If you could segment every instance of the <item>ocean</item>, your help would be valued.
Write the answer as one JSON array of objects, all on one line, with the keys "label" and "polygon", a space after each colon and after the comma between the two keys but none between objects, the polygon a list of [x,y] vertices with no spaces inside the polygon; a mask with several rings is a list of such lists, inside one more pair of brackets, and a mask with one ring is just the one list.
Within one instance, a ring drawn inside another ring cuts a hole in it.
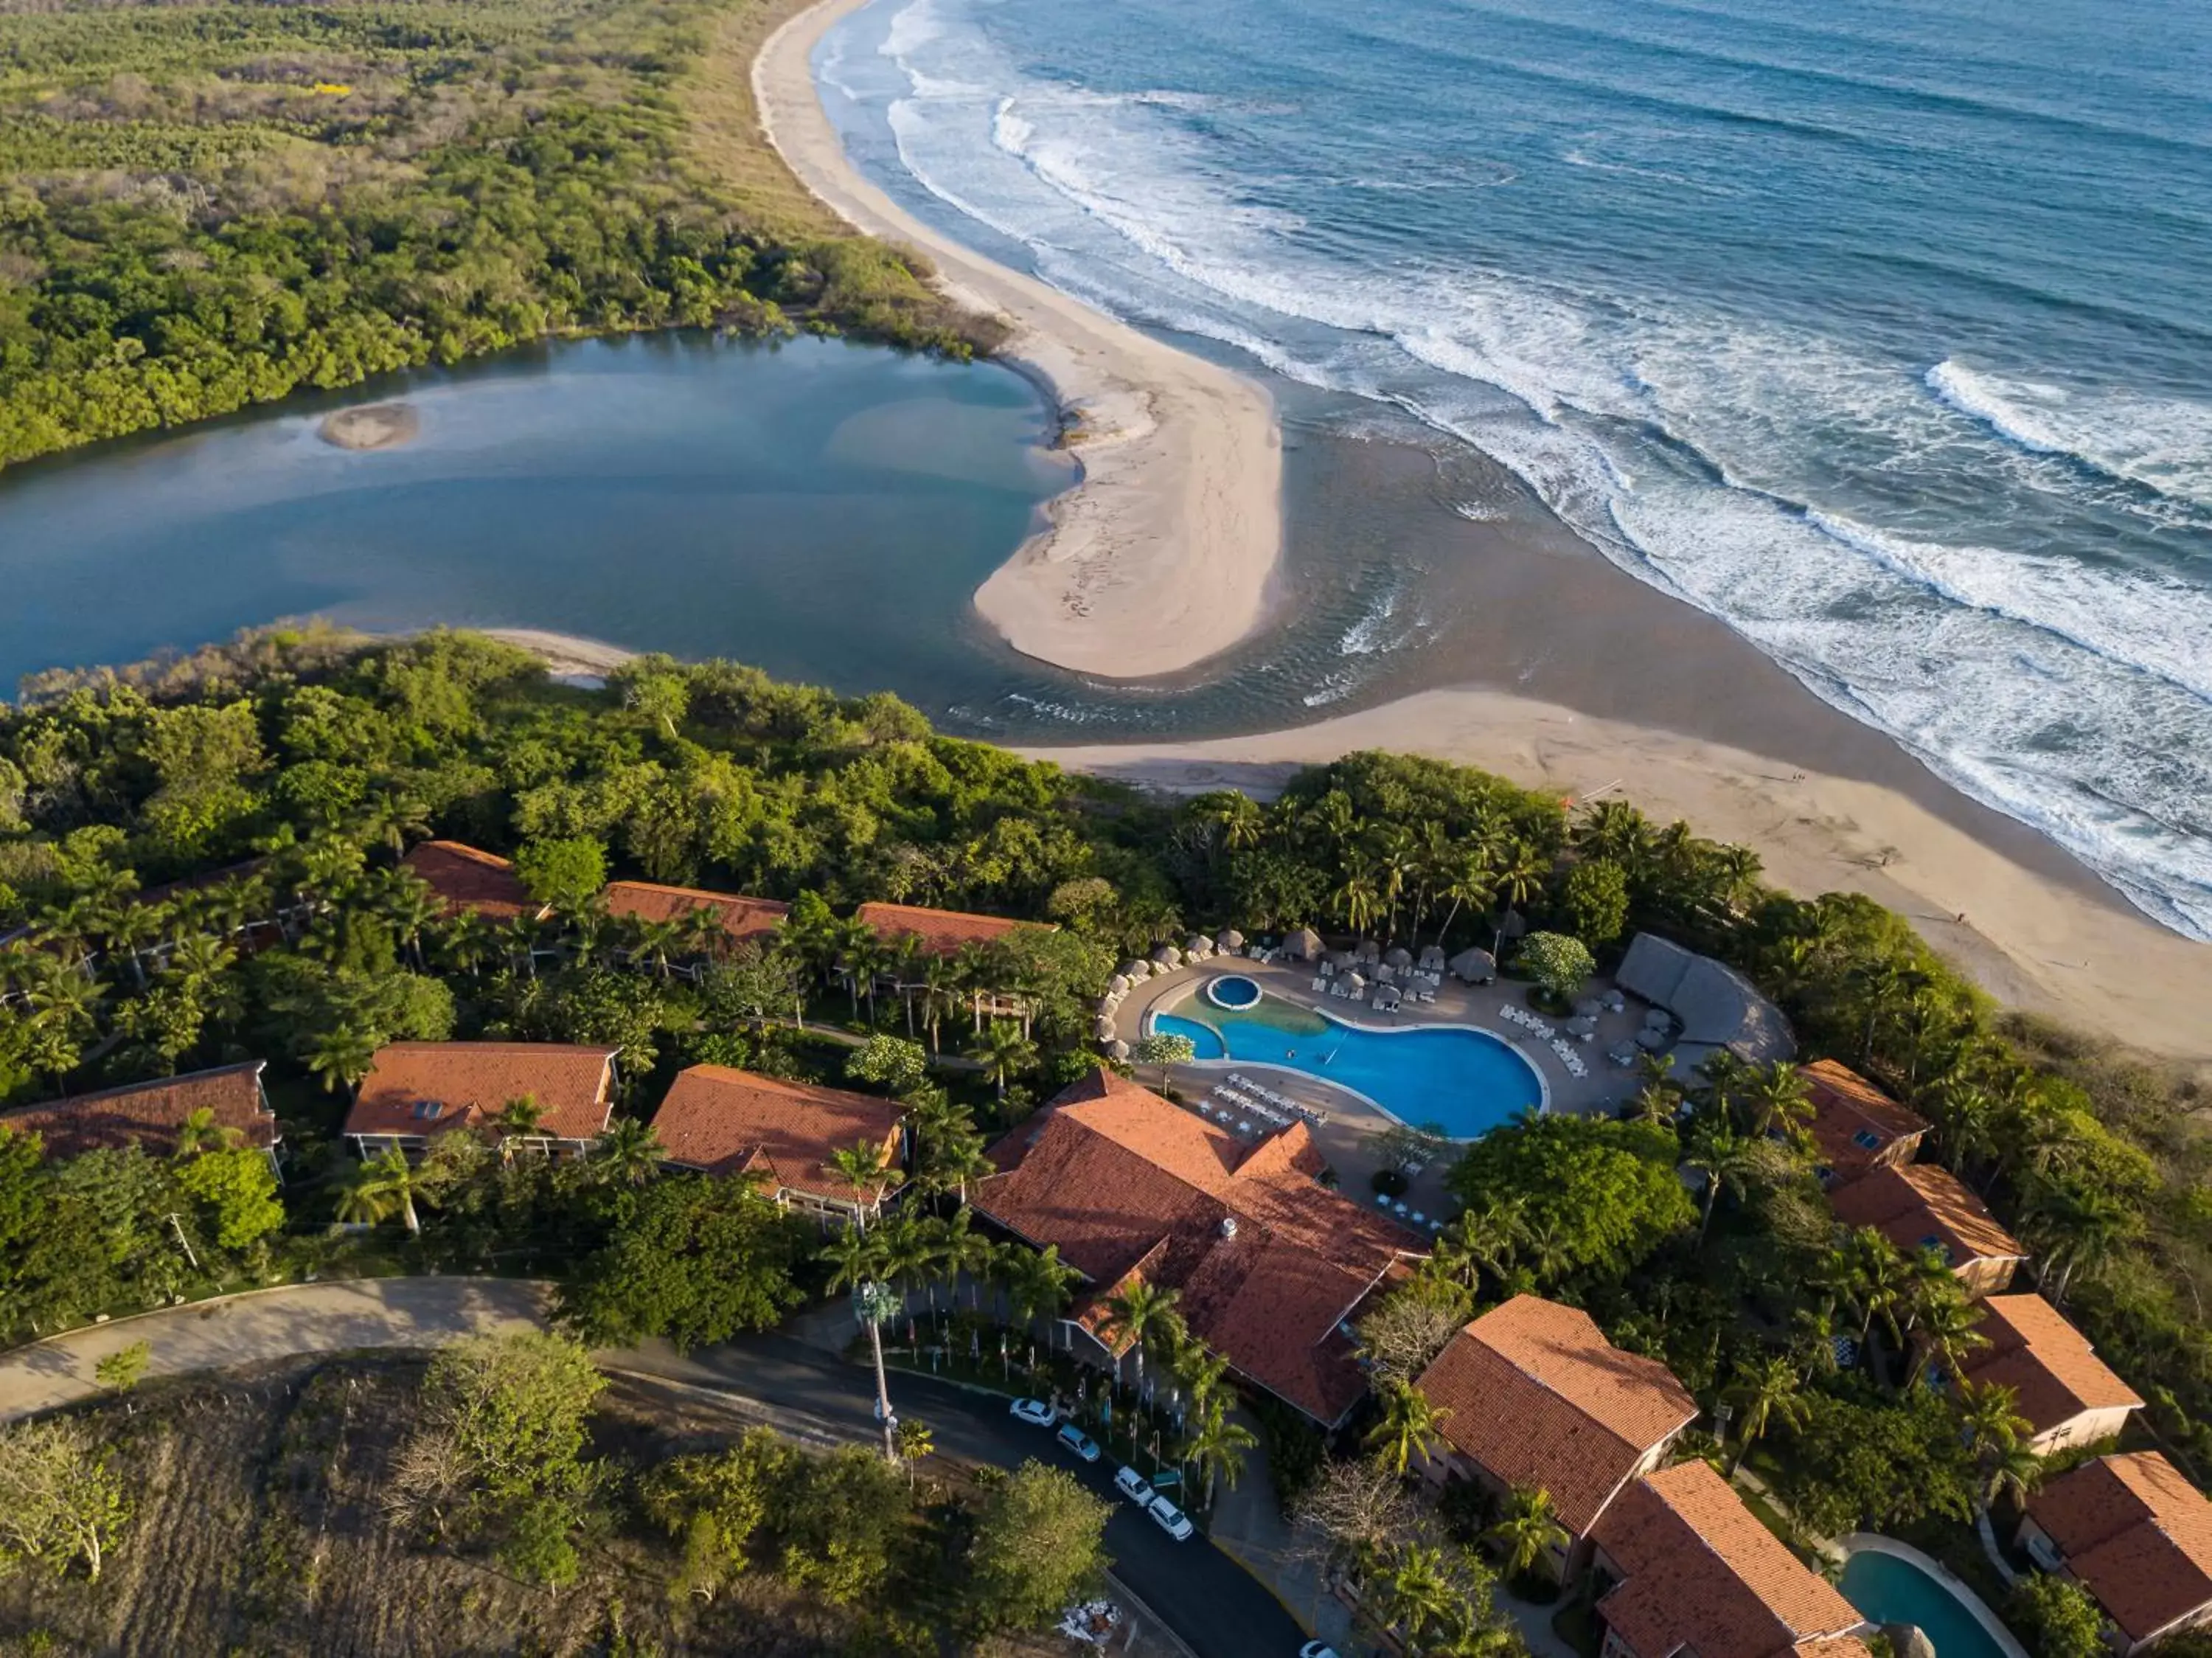
[{"label": "ocean", "polygon": [[[2167,927],[2212,940],[2212,9],[2187,0],[1769,0],[1764,4],[1462,0],[880,0],[827,37],[815,61],[830,107],[861,166],[932,222],[1114,313],[1420,428],[1435,444],[1486,457],[1622,571],[1721,620],[1827,702],[1887,735],[1964,792],[2043,831]],[[1417,646],[1389,593],[1344,635],[1347,661]],[[1478,521],[1505,513],[1497,491],[1473,485],[1449,507]]]}]

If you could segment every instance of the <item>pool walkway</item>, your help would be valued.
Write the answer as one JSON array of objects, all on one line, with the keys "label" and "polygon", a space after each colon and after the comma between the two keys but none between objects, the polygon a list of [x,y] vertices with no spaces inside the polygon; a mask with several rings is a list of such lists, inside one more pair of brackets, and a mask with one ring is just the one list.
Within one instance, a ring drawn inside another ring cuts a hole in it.
[{"label": "pool walkway", "polygon": [[[1635,1070],[1616,1067],[1606,1057],[1608,1049],[1632,1039],[1643,1021],[1644,1005],[1631,997],[1626,1013],[1606,1015],[1593,1042],[1577,1045],[1588,1074],[1575,1078],[1549,1046],[1499,1015],[1502,1005],[1525,1006],[1526,985],[1510,982],[1469,987],[1447,977],[1432,1003],[1410,1004],[1392,1014],[1312,991],[1316,968],[1301,962],[1264,963],[1224,955],[1161,973],[1135,984],[1116,1013],[1117,1033],[1133,1047],[1146,1033],[1152,1013],[1170,1011],[1206,1021],[1212,1010],[1197,997],[1206,981],[1226,973],[1250,977],[1269,997],[1376,1029],[1409,1029],[1429,1026],[1474,1027],[1508,1045],[1531,1064],[1544,1081],[1550,1110],[1580,1114],[1611,1113],[1632,1097],[1639,1086]],[[1356,1095],[1305,1072],[1242,1062],[1170,1067],[1167,1081],[1187,1101],[1200,1102],[1233,1069],[1328,1118],[1311,1132],[1347,1195],[1371,1202],[1371,1178],[1385,1161],[1375,1150],[1376,1137],[1400,1125],[1395,1119]],[[1449,1154],[1415,1175],[1402,1202],[1427,1217],[1446,1216],[1458,1207],[1443,1188],[1442,1178],[1451,1160]],[[1139,1066],[1139,1081],[1158,1081],[1154,1069]],[[1611,987],[1594,982],[1591,995]]]}]

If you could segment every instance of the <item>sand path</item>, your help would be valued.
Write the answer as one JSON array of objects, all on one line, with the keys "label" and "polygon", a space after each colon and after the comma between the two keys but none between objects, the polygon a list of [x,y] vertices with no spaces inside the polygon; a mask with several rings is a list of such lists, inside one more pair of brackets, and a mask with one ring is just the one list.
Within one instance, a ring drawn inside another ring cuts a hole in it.
[{"label": "sand path", "polygon": [[764,44],[752,70],[756,101],[767,136],[803,184],[860,231],[925,251],[948,296],[974,310],[1005,316],[1014,331],[1003,356],[1045,386],[1071,423],[1070,444],[1084,466],[1081,481],[1048,506],[1048,526],[986,582],[975,598],[981,614],[1021,653],[1079,673],[1112,678],[1148,678],[1183,669],[1234,645],[1263,624],[1282,542],[1280,436],[1269,396],[1256,382],[1158,342],[1030,277],[994,265],[915,219],[851,166],[813,85],[809,55],[826,31],[868,0],[827,0],[786,21]]}]

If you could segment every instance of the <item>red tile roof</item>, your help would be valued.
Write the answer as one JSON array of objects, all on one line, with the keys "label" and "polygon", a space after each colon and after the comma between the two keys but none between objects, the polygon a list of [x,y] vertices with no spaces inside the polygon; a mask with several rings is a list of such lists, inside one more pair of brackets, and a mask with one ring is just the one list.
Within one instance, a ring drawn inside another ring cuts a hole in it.
[{"label": "red tile roof", "polygon": [[266,1108],[259,1082],[265,1061],[255,1061],[0,1112],[0,1126],[41,1135],[48,1155],[73,1156],[89,1150],[139,1144],[157,1155],[173,1151],[179,1128],[194,1112],[206,1108],[218,1125],[235,1131],[241,1145],[268,1149],[279,1140],[275,1116]]},{"label": "red tile roof", "polygon": [[[1002,1171],[975,1187],[970,1201],[983,1215],[1037,1246],[1052,1245],[1091,1282],[1096,1303],[1139,1267],[1149,1283],[1179,1292],[1178,1309],[1194,1335],[1224,1356],[1239,1373],[1326,1423],[1338,1421],[1364,1391],[1364,1379],[1340,1324],[1393,1266],[1422,1251],[1414,1234],[1319,1186],[1312,1177],[1321,1162],[1302,1124],[1256,1147],[1103,1070],[1065,1091],[1048,1107],[992,1149]],[[1097,1308],[1079,1307],[1073,1316],[1097,1322]]]},{"label": "red tile roof", "polygon": [[669,1160],[718,1174],[759,1173],[767,1177],[771,1190],[787,1188],[848,1204],[854,1199],[852,1185],[828,1167],[830,1155],[863,1141],[882,1148],[893,1172],[871,1197],[872,1203],[903,1181],[898,1170],[899,1129],[908,1108],[891,1100],[772,1078],[727,1067],[701,1064],[679,1074],[653,1123]]},{"label": "red tile roof", "polygon": [[878,902],[862,903],[854,916],[889,944],[911,939],[927,954],[951,956],[967,945],[990,942],[1037,923],[976,914]]},{"label": "red tile roof", "polygon": [[2029,1515],[2061,1550],[2068,1566],[2132,1642],[2142,1642],[2212,1602],[2212,1503],[2161,1454],[2148,1452],[2100,1458],[2051,1481],[2029,1503]]},{"label": "red tile roof", "polygon": [[[1871,1165],[1900,1141],[1917,1142],[1931,1127],[1927,1120],[1893,1100],[1866,1079],[1833,1060],[1823,1059],[1800,1068],[1815,1112],[1809,1127],[1822,1164],[1846,1179]],[[1863,1144],[1861,1136],[1875,1138],[1876,1145]]]},{"label": "red tile roof", "polygon": [[2086,1411],[2141,1407],[2145,1402],[2095,1356],[2088,1341],[2037,1294],[1992,1296],[1981,1303],[1983,1315],[1976,1329],[1990,1344],[1968,1355],[1961,1366],[1966,1379],[1976,1386],[2000,1386],[2014,1389],[2018,1409],[2038,1436]]},{"label": "red tile roof", "polygon": [[702,909],[716,913],[731,943],[769,935],[787,917],[790,905],[779,901],[641,881],[624,881],[610,883],[602,894],[609,914],[660,923],[684,918]]},{"label": "red tile roof", "polygon": [[447,914],[472,911],[496,923],[523,917],[538,917],[546,908],[531,897],[515,874],[511,861],[459,843],[435,839],[418,844],[402,859],[402,865],[426,883],[443,902]]},{"label": "red tile roof", "polygon": [[1863,1617],[1834,1588],[1808,1569],[1751,1513],[1724,1479],[1705,1463],[1693,1460],[1639,1478],[1624,1490],[1597,1525],[1597,1542],[1625,1576],[1597,1605],[1607,1624],[1642,1658],[1664,1658],[1685,1648],[1699,1658],[1772,1658],[1789,1652],[1839,1658],[1834,1642],[1862,1625]]},{"label": "red tile roof", "polygon": [[1930,1165],[1911,1165],[1902,1167],[1877,1167],[1831,1193],[1830,1203],[1837,1219],[1851,1227],[1873,1226],[1908,1253],[1931,1243],[1948,1250],[1949,1264],[1955,1271],[1978,1260],[2018,1260],[2027,1259],[2023,1247],[1999,1225],[1982,1201],[1948,1172]]},{"label": "red tile roof", "polygon": [[1433,1405],[1450,1411],[1440,1431],[1453,1447],[1508,1486],[1534,1485],[1549,1491],[1562,1523],[1579,1538],[1651,1451],[1699,1414],[1696,1402],[1661,1362],[1613,1348],[1586,1313],[1524,1294],[1465,1326],[1422,1375],[1417,1386]]},{"label": "red tile roof", "polygon": [[605,1131],[611,1111],[612,1063],[618,1051],[611,1047],[501,1042],[402,1042],[379,1050],[343,1127],[344,1135],[428,1137],[465,1124],[479,1126],[497,1117],[508,1100],[532,1097],[542,1112],[538,1133],[567,1140],[592,1140]]}]

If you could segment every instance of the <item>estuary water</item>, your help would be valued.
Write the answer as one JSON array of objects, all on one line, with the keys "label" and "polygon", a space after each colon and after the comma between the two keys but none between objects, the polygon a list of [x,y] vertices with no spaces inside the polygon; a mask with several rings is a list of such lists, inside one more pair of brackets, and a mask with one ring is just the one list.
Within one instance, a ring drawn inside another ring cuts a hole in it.
[{"label": "estuary water", "polygon": [[[2212,9],[2191,0],[879,0],[824,40],[816,66],[854,158],[917,213],[1104,308],[1373,408],[1494,462],[1620,570],[1717,618],[1832,705],[1888,735],[1965,792],[2045,832],[2164,923],[2212,939]],[[1397,595],[1382,591],[1355,655],[1364,664],[1422,646]],[[1469,487],[1450,506],[1477,521],[1509,510],[1495,489]],[[1309,675],[1307,706],[1335,693]]]}]

